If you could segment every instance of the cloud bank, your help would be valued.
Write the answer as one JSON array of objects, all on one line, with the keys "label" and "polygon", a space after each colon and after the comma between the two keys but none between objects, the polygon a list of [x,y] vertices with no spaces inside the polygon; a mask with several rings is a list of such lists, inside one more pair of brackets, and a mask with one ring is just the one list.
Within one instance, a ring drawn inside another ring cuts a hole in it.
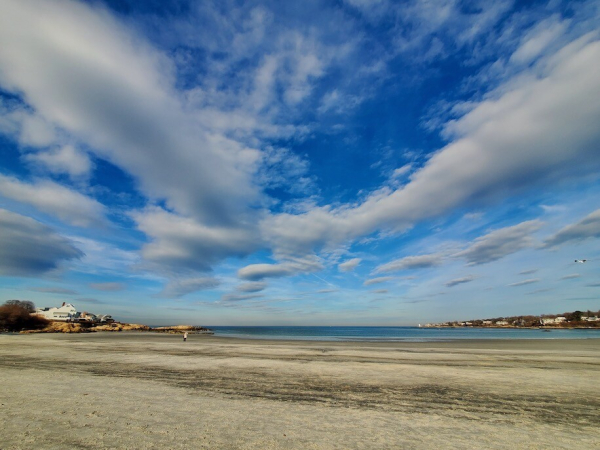
[{"label": "cloud bank", "polygon": [[84,254],[69,240],[59,235],[49,227],[29,218],[4,210],[0,208],[0,274],[6,276],[40,276],[59,268],[65,263],[82,258]]}]

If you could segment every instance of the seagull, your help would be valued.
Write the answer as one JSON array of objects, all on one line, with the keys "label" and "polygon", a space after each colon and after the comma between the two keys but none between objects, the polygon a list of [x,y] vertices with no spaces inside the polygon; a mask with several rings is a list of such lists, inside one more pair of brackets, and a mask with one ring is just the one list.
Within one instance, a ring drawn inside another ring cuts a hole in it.
[{"label": "seagull", "polygon": [[587,262],[587,260],[585,259],[581,260],[575,260],[575,263],[580,263],[582,264]]}]

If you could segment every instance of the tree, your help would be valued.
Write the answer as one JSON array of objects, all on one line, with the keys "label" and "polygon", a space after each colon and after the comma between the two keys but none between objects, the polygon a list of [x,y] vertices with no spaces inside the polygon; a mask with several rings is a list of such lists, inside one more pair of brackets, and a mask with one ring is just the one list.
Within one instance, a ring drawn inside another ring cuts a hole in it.
[{"label": "tree", "polygon": [[24,329],[37,329],[44,328],[49,322],[48,320],[40,316],[31,314],[30,310],[33,305],[31,302],[23,302],[26,304],[14,303],[19,301],[10,300],[0,307],[0,330],[13,331],[20,331]]},{"label": "tree", "polygon": [[35,305],[33,302],[25,300],[18,300],[14,299],[16,300],[10,300],[6,301],[4,305],[6,306],[13,305],[19,306],[25,309],[30,312],[30,313],[35,312]]}]

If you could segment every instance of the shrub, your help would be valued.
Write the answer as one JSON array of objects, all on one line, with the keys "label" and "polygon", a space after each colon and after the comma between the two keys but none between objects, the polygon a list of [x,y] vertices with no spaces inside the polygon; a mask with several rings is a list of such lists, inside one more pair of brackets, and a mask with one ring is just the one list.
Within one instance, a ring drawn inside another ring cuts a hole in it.
[{"label": "shrub", "polygon": [[8,302],[1,306],[0,307],[0,330],[11,331],[19,331],[25,329],[38,329],[46,327],[49,322],[47,319],[30,313],[29,305],[22,305]]}]

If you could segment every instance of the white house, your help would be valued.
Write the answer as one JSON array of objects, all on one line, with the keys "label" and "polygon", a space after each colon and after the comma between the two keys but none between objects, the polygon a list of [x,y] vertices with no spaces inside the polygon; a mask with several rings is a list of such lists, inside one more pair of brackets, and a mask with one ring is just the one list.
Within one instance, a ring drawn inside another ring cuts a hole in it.
[{"label": "white house", "polygon": [[558,316],[560,317],[552,318],[541,318],[540,322],[541,320],[542,325],[555,324],[562,323],[566,321],[566,318],[562,316]]},{"label": "white house", "polygon": [[600,320],[598,317],[594,316],[582,316],[581,319],[582,321],[595,322]]},{"label": "white house", "polygon": [[39,315],[49,320],[58,321],[68,321],[77,314],[76,308],[71,304],[63,302],[63,304],[59,307],[52,307],[40,308],[36,309],[35,314]]}]

